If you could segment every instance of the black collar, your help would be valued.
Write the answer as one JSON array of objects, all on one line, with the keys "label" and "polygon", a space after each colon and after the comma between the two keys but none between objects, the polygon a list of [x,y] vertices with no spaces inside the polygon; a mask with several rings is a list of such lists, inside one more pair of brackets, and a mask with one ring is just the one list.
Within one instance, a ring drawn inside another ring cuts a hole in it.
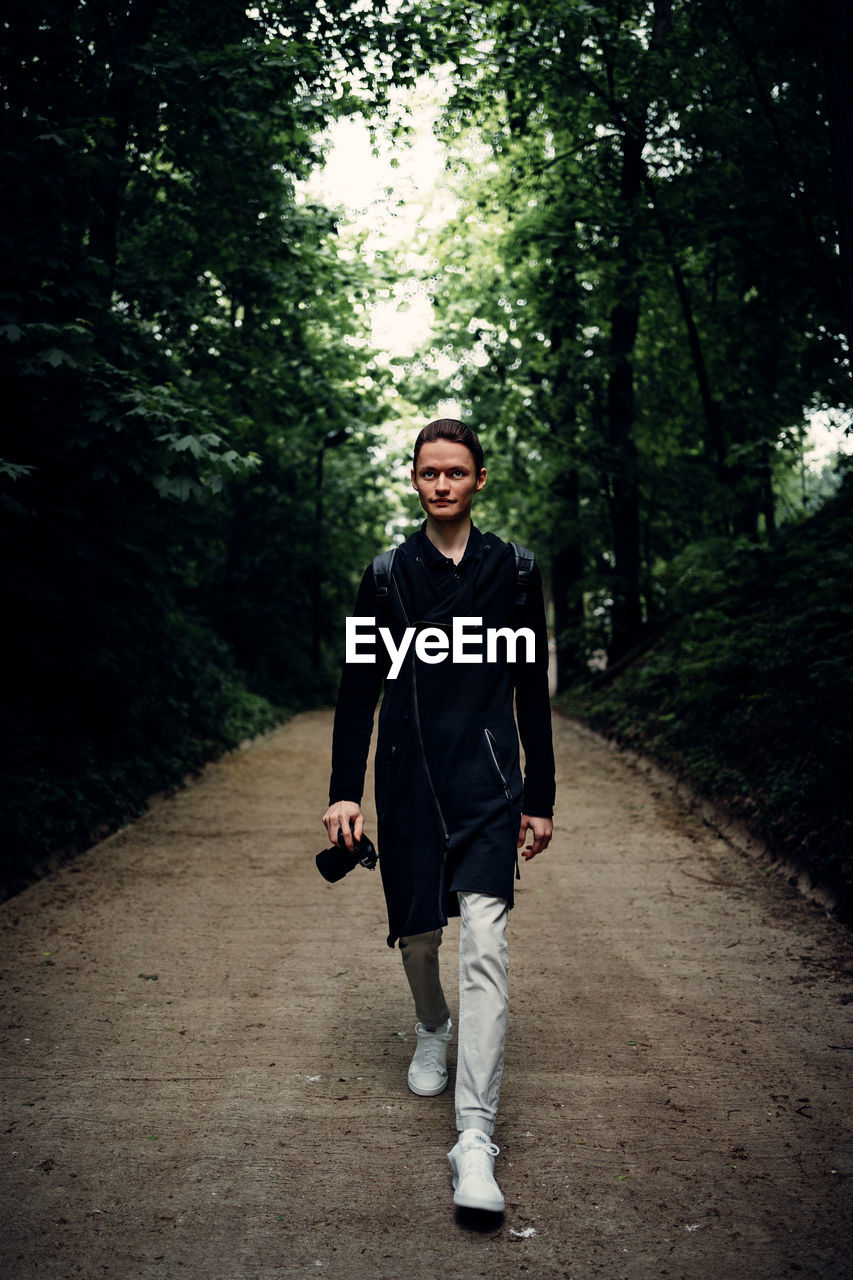
[{"label": "black collar", "polygon": [[430,571],[447,571],[454,568],[462,569],[480,560],[488,546],[483,534],[472,524],[464,553],[457,566],[451,558],[445,556],[431,541],[426,532],[426,521],[424,521],[418,535],[418,559]]}]

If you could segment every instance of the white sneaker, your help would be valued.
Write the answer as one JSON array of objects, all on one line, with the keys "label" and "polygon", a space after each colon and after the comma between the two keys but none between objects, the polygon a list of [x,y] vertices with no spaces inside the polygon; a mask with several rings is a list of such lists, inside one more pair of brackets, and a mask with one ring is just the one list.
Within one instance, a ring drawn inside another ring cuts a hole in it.
[{"label": "white sneaker", "polygon": [[485,1132],[475,1129],[466,1129],[460,1135],[457,1143],[447,1156],[453,1170],[454,1202],[457,1206],[499,1213],[504,1210],[504,1198],[493,1174],[494,1159],[499,1153],[499,1149]]},{"label": "white sneaker", "polygon": [[408,1087],[415,1095],[428,1097],[438,1095],[444,1091],[448,1082],[448,1073],[446,1063],[448,1047],[452,1033],[452,1023],[449,1018],[442,1028],[429,1032],[419,1021],[415,1028],[419,1040],[408,1071]]}]

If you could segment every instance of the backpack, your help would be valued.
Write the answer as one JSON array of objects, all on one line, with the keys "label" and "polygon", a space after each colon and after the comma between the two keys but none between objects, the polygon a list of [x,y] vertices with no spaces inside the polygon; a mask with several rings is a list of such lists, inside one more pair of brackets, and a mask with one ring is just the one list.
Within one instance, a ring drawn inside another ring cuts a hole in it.
[{"label": "backpack", "polygon": [[[516,567],[516,594],[513,606],[520,610],[525,604],[535,562],[535,558],[533,553],[515,542],[510,542],[515,557]],[[380,605],[384,604],[389,594],[394,559],[397,548],[393,547],[377,555],[372,562],[372,568],[376,602]]]}]

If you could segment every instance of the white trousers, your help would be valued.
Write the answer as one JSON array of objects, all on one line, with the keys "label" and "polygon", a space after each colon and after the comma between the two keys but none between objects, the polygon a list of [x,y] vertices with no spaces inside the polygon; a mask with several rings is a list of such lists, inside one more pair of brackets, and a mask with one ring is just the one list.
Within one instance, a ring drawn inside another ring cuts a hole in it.
[{"label": "white trousers", "polygon": [[[506,933],[508,907],[505,899],[469,892],[460,892],[459,983],[458,1043],[455,1100],[457,1130],[475,1127],[491,1135],[495,1128],[503,1068],[508,1008],[508,951]],[[428,1029],[444,1024],[450,1015],[440,982],[438,952],[442,937],[442,929],[400,939],[400,946],[406,975],[413,995],[418,1019]]]}]

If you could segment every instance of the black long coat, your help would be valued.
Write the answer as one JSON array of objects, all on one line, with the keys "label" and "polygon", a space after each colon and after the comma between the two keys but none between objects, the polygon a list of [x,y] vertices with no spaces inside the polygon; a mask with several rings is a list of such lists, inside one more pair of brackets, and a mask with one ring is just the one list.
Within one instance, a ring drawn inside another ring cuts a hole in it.
[{"label": "black long coat", "polygon": [[[550,816],[554,805],[554,772],[548,684],[548,650],[541,577],[535,568],[523,607],[516,606],[517,574],[513,548],[493,534],[472,529],[463,559],[456,566],[428,540],[424,526],[397,550],[387,602],[379,605],[370,566],[363,577],[354,613],[389,628],[398,646],[406,626],[450,626],[454,617],[481,618],[483,628],[530,627],[535,635],[535,662],[527,664],[522,643],[514,665],[503,659],[506,650],[499,644],[500,661],[475,664],[420,661],[412,642],[397,679],[387,679],[391,661],[377,634],[376,664],[344,664],[336,709],[330,801],[351,800],[360,803],[375,707],[384,680],[375,767],[379,861],[389,917],[389,946],[401,937],[437,929],[457,910],[455,894],[462,889],[502,897],[512,905],[517,862],[516,844],[522,811],[532,816]],[[525,752],[525,776],[522,780],[519,758],[519,732]]]}]

